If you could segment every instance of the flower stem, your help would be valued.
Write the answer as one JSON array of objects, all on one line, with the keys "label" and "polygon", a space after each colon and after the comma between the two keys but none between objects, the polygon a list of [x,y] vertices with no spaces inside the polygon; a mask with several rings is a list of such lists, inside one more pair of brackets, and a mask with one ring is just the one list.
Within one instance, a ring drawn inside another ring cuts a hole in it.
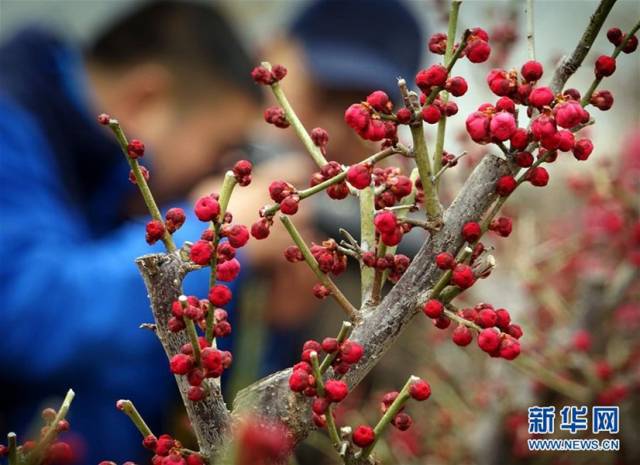
[{"label": "flower stem", "polygon": [[433,181],[431,178],[431,164],[424,134],[424,128],[421,120],[417,124],[413,124],[410,128],[412,137],[416,163],[424,192],[425,196],[424,201],[427,217],[431,219],[436,219],[441,217],[441,206],[437,196]]},{"label": "flower stem", "polygon": [[[218,216],[219,220],[215,222],[211,222],[210,228],[214,231],[213,252],[210,263],[210,270],[209,289],[213,288],[216,284],[217,260],[217,250],[220,239],[220,226],[224,220],[224,218],[232,192],[237,183],[235,176],[232,171],[226,171],[219,198],[220,212]],[[207,341],[213,345],[214,335],[214,305],[210,302],[208,306],[208,310],[206,318],[206,324],[205,337]]]},{"label": "flower stem", "polygon": [[535,47],[534,24],[534,9],[533,0],[527,0],[526,3],[525,9],[527,20],[527,37],[528,55],[530,60],[535,60],[536,55],[535,52]]},{"label": "flower stem", "polygon": [[[197,332],[193,320],[185,316],[184,319],[187,332],[193,349],[195,361],[198,366],[200,365],[201,355]],[[178,299],[183,309],[186,310],[188,306],[188,300],[185,295],[181,295]]]},{"label": "flower stem", "polygon": [[57,435],[56,425],[61,421],[65,419],[76,393],[71,389],[69,389],[66,394],[64,399],[55,417],[47,431],[30,454],[27,463],[30,465],[40,464],[42,460],[44,453],[47,448],[53,441]]},{"label": "flower stem", "polygon": [[[319,147],[314,144],[309,134],[293,109],[279,83],[280,82],[276,82],[271,85],[272,93],[284,111],[286,117],[315,163],[320,167],[322,167],[328,163]],[[271,71],[271,64],[263,61],[262,66]]]},{"label": "flower stem", "polygon": [[117,404],[120,409],[124,413],[128,416],[139,431],[143,437],[152,436],[154,435],[136,408],[132,401],[128,400],[119,400]]},{"label": "flower stem", "polygon": [[[323,191],[332,185],[340,183],[346,179],[347,171],[343,170],[339,174],[316,185],[297,192],[300,200],[302,200]],[[361,162],[374,164],[394,154],[401,153],[405,154],[406,150],[400,147],[390,147],[372,155]],[[280,209],[280,205],[276,203],[264,209],[264,216],[266,217],[274,215]]]},{"label": "flower stem", "polygon": [[412,375],[405,384],[392,404],[388,408],[374,428],[374,441],[362,451],[362,458],[367,458],[372,451],[383,432],[396,415],[401,411],[405,403],[409,400],[410,396],[409,392],[412,384],[420,379]]},{"label": "flower stem", "polygon": [[[118,121],[113,118],[109,120],[109,126],[116,138],[121,149],[127,160],[135,178],[137,185],[152,219],[163,222],[162,216],[148,185],[147,181],[142,174],[138,161],[132,158],[128,154],[128,141]],[[174,252],[176,248],[170,233],[165,230],[162,240],[166,248],[169,253]]]},{"label": "flower stem", "polygon": [[313,256],[309,248],[294,225],[289,217],[285,215],[280,216],[281,221],[298,247],[302,253],[305,260],[308,265],[323,285],[329,289],[333,298],[335,299],[351,320],[356,320],[358,311],[354,307],[330,278],[329,276],[321,271],[317,262]]},{"label": "flower stem", "polygon": [[[330,404],[325,415],[327,423],[327,429],[334,449],[339,452],[341,447],[341,440],[333,416],[332,406]],[[320,369],[317,352],[313,351],[310,354],[310,358],[314,376],[316,381],[316,389],[320,397],[324,397],[324,389],[323,374]]]},{"label": "flower stem", "polygon": [[[338,334],[336,338],[339,344],[345,341],[350,335],[353,329],[352,322],[344,321]],[[338,355],[338,350],[333,353],[327,354],[323,360],[319,368],[321,374],[324,374]]]},{"label": "flower stem", "polygon": [[[630,39],[640,28],[640,20],[626,35],[624,40],[616,47],[611,57],[615,59],[620,53]],[[603,78],[604,77],[596,77],[589,88],[582,98],[581,103],[583,107],[587,106],[590,102],[591,97],[599,85]]]},{"label": "flower stem", "polygon": [[11,432],[7,434],[8,450],[8,461],[9,465],[18,465],[17,450],[17,436],[15,432]]}]

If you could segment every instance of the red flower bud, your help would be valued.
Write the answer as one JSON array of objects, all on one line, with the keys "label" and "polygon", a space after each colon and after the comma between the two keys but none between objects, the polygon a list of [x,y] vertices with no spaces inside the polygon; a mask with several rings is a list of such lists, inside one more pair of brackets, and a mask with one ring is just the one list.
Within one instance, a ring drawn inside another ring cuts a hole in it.
[{"label": "red flower bud", "polygon": [[366,100],[369,105],[377,111],[386,113],[391,109],[389,108],[390,102],[388,95],[384,91],[378,90],[372,93],[368,96]]},{"label": "red flower bud", "polygon": [[480,225],[476,222],[468,222],[463,225],[461,232],[462,236],[467,242],[472,243],[478,240],[482,236],[482,231]]},{"label": "red flower bud", "polygon": [[377,231],[384,234],[388,234],[392,233],[396,230],[397,222],[396,217],[393,212],[385,211],[377,214],[374,219],[374,224]]},{"label": "red flower bud", "polygon": [[510,138],[516,130],[516,122],[513,114],[504,111],[494,115],[490,122],[490,133],[492,137],[500,141],[504,141]]},{"label": "red flower bud", "polygon": [[594,69],[596,77],[599,78],[611,76],[616,70],[616,62],[615,58],[606,55],[602,55],[595,61],[595,69]]},{"label": "red flower bud", "polygon": [[165,217],[165,221],[166,227],[168,232],[172,234],[184,224],[186,217],[184,210],[181,208],[172,208],[167,211]]},{"label": "red flower bud", "polygon": [[527,130],[523,128],[517,128],[515,132],[512,135],[510,139],[511,148],[517,150],[524,150],[527,146],[529,142],[529,134]]},{"label": "red flower bud", "polygon": [[313,128],[310,134],[311,138],[315,145],[322,148],[327,146],[329,140],[329,136],[328,132],[324,129],[319,127]]},{"label": "red flower bud", "polygon": [[513,176],[509,175],[505,175],[498,179],[496,186],[496,191],[500,196],[505,197],[509,195],[516,189],[517,185],[517,181]]},{"label": "red flower bud", "polygon": [[197,200],[194,210],[196,215],[200,221],[214,221],[218,216],[220,212],[220,206],[217,200],[211,196],[204,196]]},{"label": "red flower bud", "polygon": [[520,353],[520,343],[515,339],[509,335],[505,335],[502,339],[499,348],[499,356],[507,360],[512,360],[516,358]]},{"label": "red flower bud", "polygon": [[428,42],[428,47],[431,52],[435,54],[444,55],[446,50],[447,34],[443,33],[434,33],[430,38]]},{"label": "red flower bud", "polygon": [[297,392],[302,392],[309,387],[309,373],[303,370],[294,370],[290,376],[289,381],[289,386],[292,391]]},{"label": "red flower bud", "polygon": [[540,187],[546,186],[549,180],[549,175],[546,169],[542,167],[531,168],[527,175],[527,179],[531,184],[535,186]]},{"label": "red flower bud", "polygon": [[360,133],[368,127],[370,119],[370,114],[368,110],[363,105],[359,104],[352,104],[345,112],[345,122],[352,128],[357,132]]},{"label": "red flower bud", "polygon": [[[205,390],[200,386],[190,386],[187,392],[188,399],[194,402],[201,401],[205,396]],[[174,454],[175,457],[177,455],[178,459],[174,459],[173,462],[177,464],[184,464],[185,462],[180,455]]]},{"label": "red flower bud", "polygon": [[182,375],[186,375],[193,367],[193,359],[189,356],[182,354],[175,354],[170,360],[170,369],[173,374]]},{"label": "red flower bud", "polygon": [[490,328],[496,325],[497,320],[497,316],[495,311],[491,308],[483,308],[476,313],[475,323],[484,328]]},{"label": "red flower bud", "polygon": [[585,118],[585,111],[579,102],[570,100],[556,105],[553,110],[556,122],[560,127],[567,128],[571,128],[581,123]]},{"label": "red flower bud", "polygon": [[163,237],[165,230],[164,224],[158,220],[150,220],[146,226],[146,242],[151,245],[158,241]]},{"label": "red flower bud", "polygon": [[576,159],[582,161],[588,159],[593,150],[593,143],[588,139],[581,139],[576,141],[573,148],[573,154]]},{"label": "red flower bud", "polygon": [[264,239],[268,236],[270,231],[269,226],[270,228],[270,222],[266,218],[262,218],[253,224],[251,228],[251,235],[256,239],[260,240]]},{"label": "red flower bud", "polygon": [[539,109],[545,106],[550,105],[553,101],[555,97],[552,90],[549,87],[544,86],[538,87],[532,90],[528,97],[529,104]]},{"label": "red flower bud", "polygon": [[442,252],[436,256],[436,264],[438,268],[444,270],[453,269],[456,263],[453,255],[447,252]]},{"label": "red flower bud", "polygon": [[[139,169],[142,176],[145,181],[148,181],[150,176],[149,172],[147,168],[141,165],[139,165]],[[133,171],[134,170],[130,170],[128,177],[128,179],[132,184],[137,185],[137,180]]]},{"label": "red flower bud", "polygon": [[484,62],[490,57],[491,48],[486,40],[477,39],[467,44],[464,50],[466,57],[473,63],[480,63]]},{"label": "red flower bud", "polygon": [[340,356],[342,361],[350,364],[354,364],[358,362],[361,358],[364,352],[363,347],[359,344],[352,341],[348,340],[344,342],[340,348]]},{"label": "red flower bud", "polygon": [[357,189],[363,189],[369,186],[371,183],[372,166],[368,164],[361,163],[353,165],[348,169],[346,179],[351,185]]},{"label": "red flower bud", "polygon": [[285,113],[283,109],[279,107],[270,107],[264,110],[264,119],[266,123],[272,124],[277,127],[283,129],[289,127],[290,123],[287,119]]},{"label": "red flower bud", "polygon": [[421,379],[414,381],[410,388],[409,394],[412,398],[418,401],[422,401],[426,400],[430,397],[431,393],[431,388],[429,384],[425,381]]},{"label": "red flower bud", "polygon": [[240,264],[238,260],[234,258],[234,259],[226,261],[217,265],[216,272],[216,276],[219,281],[223,281],[228,282],[232,281],[236,279],[240,272],[241,268]]},{"label": "red flower bud", "polygon": [[542,77],[543,73],[543,67],[541,63],[534,60],[530,60],[523,65],[521,69],[521,74],[525,81],[529,82],[533,82],[538,80]]},{"label": "red flower bud", "polygon": [[283,79],[286,75],[287,73],[287,68],[281,64],[277,64],[272,67],[271,73],[275,81],[279,81]]},{"label": "red flower bud", "polygon": [[293,245],[286,248],[284,254],[286,260],[292,263],[294,263],[299,262],[304,260],[303,254],[297,246]]},{"label": "red flower bud", "polygon": [[455,344],[459,346],[465,346],[469,345],[473,338],[472,332],[467,326],[460,324],[455,329],[452,334],[452,339]]},{"label": "red flower bud", "polygon": [[313,287],[312,291],[315,297],[322,300],[332,293],[331,292],[326,286],[325,286],[320,283],[316,283]]},{"label": "red flower bud", "polygon": [[593,93],[590,100],[590,103],[595,106],[599,109],[603,111],[609,110],[612,106],[614,102],[613,96],[611,92],[607,90],[601,90]]},{"label": "red flower bud", "polygon": [[497,111],[502,111],[511,113],[515,113],[515,104],[513,100],[511,98],[504,96],[499,99],[496,103],[495,107]]},{"label": "red flower bud", "polygon": [[325,383],[325,395],[327,399],[331,402],[336,403],[341,402],[348,394],[348,389],[347,385],[344,381],[331,379]]},{"label": "red flower bud", "polygon": [[624,35],[620,28],[615,27],[610,29],[607,32],[607,38],[615,47],[619,46],[622,42]]},{"label": "red flower bud", "polygon": [[251,77],[256,83],[266,85],[271,85],[273,82],[273,77],[271,71],[262,66],[258,66],[253,69],[251,73]]},{"label": "red flower bud", "polygon": [[423,311],[426,316],[433,319],[438,318],[444,314],[444,307],[442,303],[438,300],[434,299],[429,299],[431,300],[426,301],[423,307]]},{"label": "red flower bud", "polygon": [[441,115],[439,108],[435,105],[431,104],[422,109],[421,113],[423,120],[429,124],[433,124],[437,123],[440,119]]},{"label": "red flower bud", "polygon": [[227,286],[223,285],[215,285],[209,290],[208,299],[213,305],[217,307],[221,307],[229,303],[232,298],[232,294],[230,290]]},{"label": "red flower bud", "polygon": [[575,350],[582,352],[587,352],[591,349],[592,343],[592,338],[590,332],[586,330],[579,330],[574,333],[572,340],[572,345]]},{"label": "red flower bud", "polygon": [[495,232],[503,237],[507,237],[511,234],[512,230],[512,222],[511,218],[505,217],[499,217],[499,218],[492,220],[490,224],[489,229]]},{"label": "red flower bud", "polygon": [[355,445],[359,447],[364,448],[372,444],[375,439],[375,435],[374,431],[371,427],[364,425],[360,425],[353,431],[352,435],[352,439]]},{"label": "red flower bud", "polygon": [[499,332],[493,328],[485,328],[479,333],[477,341],[478,341],[478,346],[485,352],[490,353],[494,352],[499,348],[501,340]]},{"label": "red flower bud", "polygon": [[97,120],[99,124],[104,125],[108,125],[110,121],[110,115],[105,113],[102,113],[98,115]]},{"label": "red flower bud", "polygon": [[141,157],[144,155],[145,149],[144,143],[137,139],[132,139],[129,143],[127,147],[127,151],[128,155],[131,159],[136,159]]},{"label": "red flower bud", "polygon": [[484,113],[478,111],[470,114],[466,121],[466,128],[468,133],[472,140],[478,143],[484,144],[490,142],[490,118]]},{"label": "red flower bud", "polygon": [[290,195],[285,197],[280,204],[280,210],[283,214],[288,215],[293,215],[298,212],[299,203],[300,199],[298,195]]},{"label": "red flower bud", "polygon": [[518,152],[515,156],[515,160],[517,165],[524,168],[530,167],[533,163],[534,159],[532,154],[528,152]]},{"label": "red flower bud", "polygon": [[466,289],[470,287],[474,284],[476,279],[471,268],[467,265],[463,264],[458,264],[454,269],[451,278],[451,282],[462,289]]},{"label": "red flower bud", "polygon": [[399,412],[392,420],[392,425],[401,431],[405,431],[409,429],[413,422],[411,416],[403,412]]},{"label": "red flower bud", "polygon": [[210,242],[201,240],[199,240],[192,245],[190,252],[190,259],[195,263],[199,265],[204,266],[209,265],[213,252],[213,248]]},{"label": "red flower bud", "polygon": [[435,64],[418,72],[415,79],[417,85],[423,92],[428,93],[431,86],[443,86],[447,79],[448,73],[447,68],[439,64]]},{"label": "red flower bud", "polygon": [[322,350],[328,353],[332,353],[338,350],[338,342],[336,338],[328,337],[323,340],[321,344]]},{"label": "red flower bud", "polygon": [[459,97],[464,95],[468,89],[468,85],[466,81],[463,77],[459,76],[449,78],[446,82],[445,89],[455,97]]},{"label": "red flower bud", "polygon": [[411,121],[412,115],[412,111],[407,108],[400,108],[396,113],[397,122],[400,124],[407,124]]}]

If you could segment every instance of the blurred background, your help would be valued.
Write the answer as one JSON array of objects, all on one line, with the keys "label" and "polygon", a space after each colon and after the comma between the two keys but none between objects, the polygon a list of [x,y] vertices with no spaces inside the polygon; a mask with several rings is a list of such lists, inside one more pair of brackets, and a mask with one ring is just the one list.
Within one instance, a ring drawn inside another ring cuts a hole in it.
[{"label": "blurred background", "polygon": [[[269,202],[267,185],[279,178],[305,188],[314,169],[292,133],[264,124],[261,111],[274,102],[247,77],[252,66],[265,59],[289,68],[283,87],[307,128],[321,126],[329,131],[328,159],[351,164],[374,152],[376,146],[360,141],[343,123],[343,109],[381,87],[396,101],[394,77],[412,78],[417,69],[437,59],[426,50],[429,35],[446,31],[448,2],[440,1],[259,1],[141,2],[133,0],[0,0],[0,133],[2,224],[0,341],[0,434],[16,428],[23,437],[37,437],[37,413],[72,386],[77,392],[68,440],[74,445],[78,463],[96,463],[101,459],[145,461],[135,428],[113,406],[118,398],[132,398],[156,433],[175,432],[190,445],[188,429],[163,354],[155,338],[137,327],[150,319],[144,288],[132,260],[150,250],[144,242],[144,211],[127,179],[118,149],[92,118],[103,110],[120,119],[127,133],[146,142],[151,184],[162,206],[187,205],[199,196],[219,189],[222,174],[237,158],[249,158],[255,165],[253,184],[239,192],[230,205],[236,223],[251,225],[259,208]],[[597,124],[588,130],[596,149],[587,163],[561,156],[553,165],[548,189],[522,188],[511,198],[504,212],[515,219],[511,238],[489,237],[498,265],[493,273],[456,302],[460,308],[483,302],[508,309],[524,330],[523,357],[516,363],[489,359],[474,346],[459,348],[450,341],[450,330],[440,331],[420,315],[338,414],[351,425],[376,421],[381,394],[399,388],[411,372],[430,381],[434,392],[431,401],[408,408],[415,422],[408,432],[390,431],[379,451],[386,464],[501,464],[505,463],[602,464],[640,464],[640,285],[638,278],[640,147],[640,61],[637,54],[620,56],[617,72],[602,85],[613,93],[616,102],[609,112],[592,111]],[[287,264],[281,253],[291,240],[276,224],[267,241],[252,241],[241,253],[242,272],[230,310],[234,333],[221,344],[235,355],[233,368],[223,381],[228,402],[242,388],[263,375],[296,363],[303,341],[335,335],[342,315],[331,301],[317,301],[310,292],[315,279],[302,264]],[[455,101],[461,110],[449,120],[445,151],[470,154],[442,177],[443,200],[449,202],[487,148],[471,144],[464,131],[464,118],[484,101],[495,101],[484,80],[491,67],[518,68],[526,59],[524,1],[464,1],[457,30],[479,26],[489,31],[493,56],[481,66],[460,60],[453,72],[468,79],[469,93]],[[527,406],[612,404],[621,406],[621,453],[532,453],[527,450]],[[546,69],[543,83],[561,57],[574,49],[597,1],[535,1],[536,56]],[[306,239],[317,242],[336,236],[341,225],[357,236],[359,225],[352,202],[336,202],[323,195],[304,204],[294,220]],[[603,32],[615,26],[627,31],[640,17],[640,2],[618,0],[584,64],[567,85],[583,91],[592,83],[594,58],[612,50]],[[296,454],[299,465],[335,463],[328,439],[315,432]],[[355,303],[359,297],[358,269],[352,267],[336,281]],[[202,296],[206,291],[206,275],[188,276],[187,292]],[[177,241],[196,240],[202,229],[190,216]],[[400,250],[411,257],[425,236],[416,231],[407,236]],[[427,128],[428,142],[434,143],[435,127]]]}]

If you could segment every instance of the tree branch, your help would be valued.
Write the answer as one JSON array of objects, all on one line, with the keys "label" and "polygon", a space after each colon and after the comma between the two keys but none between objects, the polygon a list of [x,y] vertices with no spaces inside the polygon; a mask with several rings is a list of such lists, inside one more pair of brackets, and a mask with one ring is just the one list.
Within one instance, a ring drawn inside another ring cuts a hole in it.
[{"label": "tree branch", "polygon": [[[190,342],[186,332],[173,333],[169,331],[167,324],[171,315],[171,305],[182,293],[182,281],[188,269],[176,254],[154,254],[141,257],[136,260],[137,265],[146,285],[156,326],[156,333],[169,359],[180,351],[180,346]],[[190,401],[187,397],[189,384],[185,376],[176,376],[176,381],[191,424],[200,448],[200,453],[208,457],[212,456],[214,452],[223,442],[229,429],[229,413],[221,393],[219,380],[207,379],[203,381],[208,393],[204,399],[198,402]]]},{"label": "tree branch", "polygon": [[[360,362],[346,375],[345,379],[351,388],[360,382],[392,345],[417,312],[418,304],[428,296],[429,290],[439,278],[441,271],[435,265],[435,255],[442,251],[456,252],[464,243],[459,234],[463,224],[469,221],[477,221],[489,208],[495,200],[495,184],[498,178],[510,172],[508,163],[493,156],[486,156],[478,165],[457,197],[444,214],[444,226],[426,241],[403,276],[384,299],[376,311],[368,312],[355,324],[351,339],[363,345],[365,353]],[[274,374],[240,391],[234,402],[233,417],[252,414],[278,420],[287,425],[296,441],[302,441],[313,427],[309,413],[309,400],[292,392],[288,385],[291,368]]]},{"label": "tree branch", "polygon": [[588,25],[579,42],[570,57],[564,59],[561,64],[556,70],[551,81],[550,86],[554,93],[559,93],[562,89],[567,81],[577,70],[581,65],[589,51],[610,11],[617,0],[602,0],[592,16]]}]

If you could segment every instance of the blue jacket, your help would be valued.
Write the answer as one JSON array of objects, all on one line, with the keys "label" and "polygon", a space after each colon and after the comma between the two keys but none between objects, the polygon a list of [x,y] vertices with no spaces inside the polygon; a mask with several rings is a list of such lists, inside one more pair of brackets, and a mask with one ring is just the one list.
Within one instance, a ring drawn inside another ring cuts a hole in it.
[{"label": "blue jacket", "polygon": [[[0,438],[13,429],[26,440],[30,420],[38,419],[40,409],[59,399],[70,386],[77,394],[69,417],[73,431],[83,437],[87,449],[81,463],[94,464],[107,458],[116,461],[135,460],[144,455],[138,432],[114,406],[118,398],[132,398],[156,434],[164,433],[162,421],[177,393],[164,352],[153,334],[137,326],[152,319],[143,282],[133,261],[138,256],[160,248],[149,248],[144,239],[144,218],[135,221],[121,217],[122,201],[136,188],[127,181],[128,165],[113,140],[88,112],[84,75],[79,55],[55,37],[38,29],[24,30],[0,48],[0,302]],[[177,243],[198,238],[204,226],[191,216],[176,236]],[[206,296],[207,271],[188,276],[186,293]],[[228,349],[230,341],[221,341]]]}]

